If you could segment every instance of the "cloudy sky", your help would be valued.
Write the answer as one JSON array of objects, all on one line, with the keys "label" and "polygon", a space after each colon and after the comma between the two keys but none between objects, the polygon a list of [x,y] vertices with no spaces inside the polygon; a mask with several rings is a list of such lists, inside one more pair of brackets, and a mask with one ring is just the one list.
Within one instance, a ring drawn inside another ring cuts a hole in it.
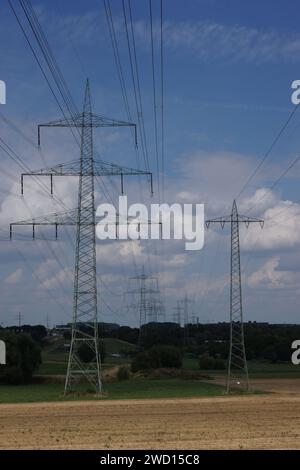
[{"label": "cloudy sky", "polygon": [[[164,201],[171,203],[204,203],[206,218],[229,214],[235,197],[241,214],[265,218],[264,230],[255,225],[241,229],[242,265],[245,320],[299,323],[300,279],[300,164],[294,161],[300,154],[300,115],[297,110],[257,172],[257,167],[296,106],[291,103],[292,82],[300,78],[300,35],[298,21],[299,6],[297,0],[255,0],[248,2],[233,0],[164,0],[164,77],[165,177],[157,173],[154,125],[149,0],[131,0],[132,13],[150,168],[154,172],[156,193],[151,201],[145,178],[126,179],[125,184],[131,202],[162,201],[164,179]],[[71,317],[74,256],[74,229],[61,230],[59,240],[53,241],[53,230],[39,229],[36,241],[32,243],[28,229],[19,227],[13,241],[7,241],[9,223],[62,209],[58,199],[68,208],[76,207],[77,180],[72,178],[55,179],[55,200],[44,188],[50,182],[45,179],[42,184],[28,178],[25,182],[24,197],[20,197],[20,167],[0,148],[1,159],[0,216],[1,305],[0,323],[13,324],[19,311],[26,323],[44,323],[47,315],[51,324],[69,321]],[[229,293],[230,241],[228,231],[212,226],[205,234],[205,248],[196,252],[185,251],[183,241],[114,241],[97,243],[99,315],[102,320],[134,325],[138,322],[137,312],[125,307],[134,301],[125,292],[134,288],[132,278],[144,269],[158,278],[168,318],[172,317],[175,305],[186,293],[194,300],[193,313],[203,322],[229,320]],[[8,3],[2,1],[0,20],[0,77],[7,85],[7,103],[0,106],[1,137],[28,168],[37,169],[80,158],[78,148],[69,130],[44,131],[41,152],[36,145],[36,124],[62,118],[61,112],[37,64]],[[42,0],[32,4],[77,107],[81,109],[86,76],[90,79],[94,112],[127,121],[125,109],[102,0],[74,1]],[[133,167],[144,168],[142,151],[135,152],[130,131],[123,129],[102,129],[95,132],[96,158]],[[110,4],[132,119],[137,119],[121,0],[111,0]],[[154,51],[159,153],[159,167],[161,171],[160,14],[160,0],[152,0]],[[119,181],[109,178],[96,181],[97,203],[118,198]],[[18,1],[12,0],[13,5],[35,49],[39,52]]]}]

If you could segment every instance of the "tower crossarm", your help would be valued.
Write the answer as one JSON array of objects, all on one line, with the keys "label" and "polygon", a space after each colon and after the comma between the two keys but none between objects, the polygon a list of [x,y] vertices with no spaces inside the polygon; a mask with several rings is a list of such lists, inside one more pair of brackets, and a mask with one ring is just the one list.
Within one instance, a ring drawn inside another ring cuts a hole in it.
[{"label": "tower crossarm", "polygon": [[[160,294],[160,291],[156,289],[149,288],[145,289],[147,288],[143,289],[143,293],[148,294]],[[131,290],[125,292],[128,294],[136,294],[140,293],[140,289],[135,289]],[[132,279],[134,279],[133,277]]]},{"label": "tower crossarm", "polygon": [[81,167],[80,160],[74,160],[66,163],[58,164],[48,168],[34,170],[27,172],[21,174],[21,194],[24,195],[24,176],[50,176],[50,191],[53,195],[53,176],[68,176],[79,177],[80,175],[85,176],[121,176],[121,194],[124,194],[124,176],[140,176],[145,175],[149,177],[150,179],[151,194],[153,194],[153,188],[152,173],[148,171],[136,169],[111,163],[104,161],[95,161],[93,169],[86,168],[82,169]]},{"label": "tower crossarm", "polygon": [[225,216],[218,218],[213,219],[209,219],[205,221],[206,226],[208,229],[210,225],[216,223],[220,224],[223,229],[226,223],[231,223],[231,216],[229,215],[230,216]]},{"label": "tower crossarm", "polygon": [[[47,215],[32,218],[21,221],[13,222],[10,225],[10,240],[13,236],[13,226],[32,226],[32,238],[35,239],[35,226],[46,226],[50,225],[55,226],[55,238],[58,239],[58,226],[63,225],[76,226],[78,223],[78,209],[77,208],[66,211],[51,213]],[[125,225],[131,226],[136,225],[139,233],[142,225],[146,225],[150,226],[156,224],[160,226],[160,234],[161,232],[161,222],[155,223],[150,220],[144,220],[136,221],[135,217],[128,217],[125,221],[117,212],[115,220],[106,219],[104,224],[116,226],[116,238],[119,238],[119,232],[118,227]],[[89,226],[91,225],[96,226],[98,222],[96,219],[92,221],[82,219],[81,224],[83,226]]]},{"label": "tower crossarm", "polygon": [[57,212],[42,216],[11,223],[10,226],[10,239],[12,239],[13,233],[13,226],[32,226],[32,238],[35,239],[35,226],[45,226],[50,225],[55,226],[55,234],[57,239],[58,233],[58,225],[66,225],[73,226],[77,225],[77,219],[78,209],[72,209],[68,211]]},{"label": "tower crossarm", "polygon": [[223,229],[227,223],[231,224],[232,223],[244,223],[247,228],[252,223],[259,223],[262,229],[264,225],[264,220],[259,218],[251,217],[246,216],[238,214],[239,215],[235,215],[231,216],[231,215],[213,219],[209,219],[205,222],[207,229],[212,224],[216,223],[220,224],[221,228]]},{"label": "tower crossarm", "polygon": [[40,147],[41,141],[41,128],[47,128],[56,127],[68,128],[73,127],[77,128],[90,127],[97,128],[101,127],[105,128],[110,127],[129,127],[134,128],[135,136],[135,143],[137,146],[137,135],[136,124],[131,122],[110,118],[90,112],[85,111],[85,112],[76,114],[65,119],[54,120],[47,123],[43,123],[38,125],[38,144]]},{"label": "tower crossarm", "polygon": [[62,225],[76,225],[77,221],[77,215],[78,209],[72,209],[67,211],[50,213],[50,214],[43,216],[35,217],[30,219],[22,220],[24,221],[13,222],[9,225],[33,225],[31,224],[40,225],[53,225],[57,224]]},{"label": "tower crossarm", "polygon": [[233,217],[232,220],[233,224],[235,222],[244,223],[247,228],[252,223],[259,223],[262,229],[264,225],[264,220],[259,218],[245,216],[240,214],[236,217]]}]

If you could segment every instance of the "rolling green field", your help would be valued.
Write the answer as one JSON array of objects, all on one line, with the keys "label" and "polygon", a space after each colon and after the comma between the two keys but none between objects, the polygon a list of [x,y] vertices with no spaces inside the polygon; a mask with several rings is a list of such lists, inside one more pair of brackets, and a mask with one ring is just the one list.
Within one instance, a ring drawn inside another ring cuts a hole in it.
[{"label": "rolling green field", "polygon": [[[66,373],[68,357],[68,351],[63,345],[68,342],[58,337],[53,343],[45,347],[42,352],[42,364],[39,369],[38,375],[63,375]],[[104,364],[102,365],[104,369],[115,366],[129,363],[129,360],[123,357],[114,357],[113,354],[120,354],[123,352],[136,351],[136,345],[121,340],[110,338],[105,338],[104,340],[106,355]]]},{"label": "rolling green field", "polygon": [[[55,342],[44,349],[42,354],[43,360],[37,375],[65,375],[67,366],[68,354],[64,346],[64,340],[58,338]],[[290,363],[275,363],[275,364],[259,361],[248,361],[249,374],[253,378],[300,378],[300,367],[295,366]],[[116,339],[110,338],[104,339],[106,354],[106,358],[102,366],[104,370],[118,365],[129,364],[129,359],[122,357],[116,357],[112,354],[121,354],[125,351],[136,351],[136,345]],[[199,366],[197,358],[183,357],[183,368],[195,371],[199,371]],[[203,374],[212,376],[225,375],[227,371],[209,370],[204,370]]]},{"label": "rolling green field", "polygon": [[300,378],[300,366],[296,366],[291,363],[271,363],[250,361],[248,364],[250,377],[256,378],[277,379],[275,378],[282,379],[287,379]]},{"label": "rolling green field", "polygon": [[[289,378],[300,378],[300,366],[296,366],[290,363],[271,363],[260,361],[248,361],[248,368],[250,377],[253,378],[280,379]],[[194,370],[199,370],[198,360],[193,358],[183,358],[183,367],[187,369]],[[202,370],[203,374],[205,374],[213,376],[226,375],[226,370]]]},{"label": "rolling green field", "polygon": [[0,403],[23,403],[50,401],[88,400],[127,399],[168,398],[200,397],[203,396],[219,396],[223,394],[223,387],[214,384],[202,382],[194,380],[182,380],[176,379],[158,380],[134,379],[123,382],[115,382],[104,385],[104,394],[99,398],[92,394],[87,394],[83,392],[65,397],[63,395],[63,384],[35,384],[15,386],[0,385]]},{"label": "rolling green field", "polygon": [[[65,345],[66,341],[61,338],[54,338],[52,342],[45,347],[42,353],[43,363],[37,373],[36,383],[28,385],[14,386],[0,385],[0,403],[36,402],[66,400],[90,400],[163,398],[172,398],[218,396],[224,394],[224,388],[210,381],[209,377],[223,377],[227,374],[225,370],[199,370],[198,359],[189,357],[183,357],[183,369],[198,372],[203,376],[196,381],[194,375],[191,379],[173,378],[132,378],[126,381],[110,381],[104,385],[104,393],[100,398],[90,393],[86,393],[86,387],[82,388],[82,392],[67,397],[63,397],[63,381],[67,366],[68,352]],[[274,364],[263,362],[248,361],[250,379],[292,379],[300,378],[300,367],[282,363]],[[117,366],[130,363],[129,359],[117,356],[137,349],[135,345],[117,339],[107,338],[105,342],[106,356],[103,366],[104,371]],[[204,376],[208,376],[208,381],[203,381]]]}]

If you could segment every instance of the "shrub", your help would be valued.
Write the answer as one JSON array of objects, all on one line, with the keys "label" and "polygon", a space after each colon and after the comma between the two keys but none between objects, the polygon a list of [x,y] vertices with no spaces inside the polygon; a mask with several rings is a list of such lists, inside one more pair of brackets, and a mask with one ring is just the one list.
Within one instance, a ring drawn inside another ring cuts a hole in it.
[{"label": "shrub", "polygon": [[180,350],[178,348],[171,346],[155,346],[147,351],[139,353],[135,357],[132,362],[131,368],[133,372],[144,370],[154,369],[161,368],[180,368],[182,365],[182,359]]},{"label": "shrub", "polygon": [[224,370],[225,368],[225,362],[221,359],[217,359],[205,353],[205,354],[200,355],[199,360],[199,365],[200,369],[205,370]]},{"label": "shrub", "polygon": [[173,346],[165,346],[156,346],[152,347],[149,351],[150,356],[155,364],[155,368],[167,368],[165,367],[174,368],[180,368],[182,365],[182,360],[181,353],[179,349]]},{"label": "shrub", "polygon": [[117,373],[117,379],[120,381],[124,381],[129,379],[130,377],[130,371],[128,367],[129,366],[120,366]]},{"label": "shrub", "polygon": [[[78,355],[79,357],[82,362],[87,363],[95,361],[95,354],[93,350],[86,342],[82,342],[78,348]],[[105,346],[103,341],[99,341],[99,345],[98,345],[100,357],[102,363],[104,362],[106,353],[105,350]]]},{"label": "shrub", "polygon": [[226,367],[225,361],[222,359],[218,359],[220,358],[216,359],[215,358],[215,362],[214,369],[217,370],[224,370]]},{"label": "shrub", "polygon": [[131,369],[133,373],[140,371],[155,368],[153,361],[148,352],[139,352],[134,358],[131,364]]},{"label": "shrub", "polygon": [[170,323],[149,323],[142,326],[141,330],[142,336],[143,345],[146,350],[159,345],[166,346],[171,346],[176,347],[183,344],[183,330],[178,324]]}]

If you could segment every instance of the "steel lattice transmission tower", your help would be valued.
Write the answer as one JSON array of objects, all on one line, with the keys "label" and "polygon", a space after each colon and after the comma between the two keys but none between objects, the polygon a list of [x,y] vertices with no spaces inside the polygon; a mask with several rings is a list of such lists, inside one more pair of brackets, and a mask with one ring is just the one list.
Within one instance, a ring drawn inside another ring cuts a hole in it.
[{"label": "steel lattice transmission tower", "polygon": [[252,218],[238,214],[236,201],[234,200],[231,215],[205,221],[208,228],[211,223],[219,223],[223,229],[227,223],[231,225],[231,262],[230,303],[230,342],[226,391],[228,393],[237,385],[241,385],[244,390],[249,391],[249,381],[244,338],[243,316],[242,297],[241,269],[240,260],[240,245],[239,224],[243,222],[248,229],[250,223],[258,223],[263,227],[264,222],[262,219]]},{"label": "steel lattice transmission tower", "polygon": [[159,297],[160,293],[157,280],[156,278],[150,275],[146,274],[143,266],[141,274],[138,274],[130,279],[137,282],[137,286],[132,290],[127,291],[127,294],[134,294],[138,296],[137,303],[130,306],[136,308],[139,314],[139,333],[138,344],[140,350],[143,346],[143,335],[145,335],[145,329],[150,322],[155,323],[159,321],[160,317],[164,317],[165,312],[163,303]]},{"label": "steel lattice transmission tower", "polygon": [[186,346],[189,340],[189,325],[190,321],[189,308],[189,304],[191,303],[193,304],[194,302],[188,298],[187,294],[186,293],[184,297],[181,301],[181,302],[183,306],[184,329],[184,343]]},{"label": "steel lattice transmission tower", "polygon": [[[79,176],[78,207],[71,210],[10,224],[10,234],[12,238],[12,226],[17,225],[32,225],[33,239],[35,235],[35,227],[39,225],[54,225],[56,238],[58,225],[76,225],[76,246],[73,303],[72,336],[65,384],[65,394],[69,391],[84,377],[95,389],[98,394],[102,390],[98,332],[97,295],[95,222],[95,198],[94,177],[99,176],[119,175],[121,179],[121,190],[123,194],[123,175],[150,175],[152,189],[152,176],[150,172],[137,170],[101,161],[94,161],[93,140],[93,127],[122,127],[127,126],[135,128],[135,124],[127,122],[110,119],[94,114],[92,110],[89,82],[87,81],[84,100],[83,112],[72,116],[68,119],[63,119],[38,126],[38,139],[40,145],[40,127],[75,127],[80,133],[80,159],[50,168],[25,173],[21,175],[21,194],[24,190],[23,179],[24,175],[50,176],[51,186],[51,195],[53,191],[53,176]],[[78,351],[81,344],[85,344],[90,353],[91,361],[87,364],[81,360]]]},{"label": "steel lattice transmission tower", "polygon": [[177,323],[180,327],[181,325],[182,311],[182,307],[180,302],[178,299],[177,302],[176,307],[174,307],[173,319],[174,323]]}]

